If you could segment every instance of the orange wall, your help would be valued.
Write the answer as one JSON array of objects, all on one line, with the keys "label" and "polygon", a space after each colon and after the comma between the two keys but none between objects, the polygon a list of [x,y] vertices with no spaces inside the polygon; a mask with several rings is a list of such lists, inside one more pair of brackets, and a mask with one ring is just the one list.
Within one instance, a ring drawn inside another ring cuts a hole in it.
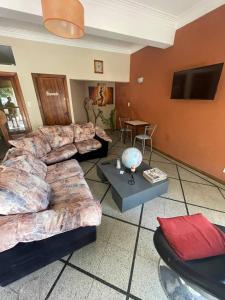
[{"label": "orange wall", "polygon": [[[130,84],[116,84],[116,103],[117,115],[126,116],[128,112],[127,101],[131,103],[131,110],[135,118],[142,119],[159,125],[154,140],[154,146],[172,156],[221,180],[225,181],[225,174],[221,173],[225,165],[225,67],[224,65],[216,96],[214,101],[171,100],[170,96],[174,71],[212,64],[225,62],[225,5],[220,8],[189,24],[177,31],[174,46],[164,50],[151,47],[147,47],[132,55],[131,60],[131,67]],[[138,76],[144,76],[144,84],[138,84],[136,80]]]}]

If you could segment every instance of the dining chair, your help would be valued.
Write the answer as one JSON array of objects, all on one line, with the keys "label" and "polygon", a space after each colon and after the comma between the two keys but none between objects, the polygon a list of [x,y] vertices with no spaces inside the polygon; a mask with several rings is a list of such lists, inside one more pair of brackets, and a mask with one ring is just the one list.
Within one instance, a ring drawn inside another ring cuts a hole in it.
[{"label": "dining chair", "polygon": [[125,133],[127,136],[130,132],[131,143],[132,145],[132,129],[130,129],[128,125],[125,124],[125,121],[129,121],[129,118],[121,117],[119,117],[119,123],[121,135],[120,137],[122,142],[123,141],[123,137]]},{"label": "dining chair", "polygon": [[136,140],[137,139],[141,140],[142,144],[142,151],[143,155],[145,151],[145,146],[146,140],[150,140],[150,144],[151,154],[152,152],[152,138],[157,126],[156,124],[152,124],[152,125],[145,126],[145,129],[144,134],[137,135],[135,136],[133,146],[135,146]]}]

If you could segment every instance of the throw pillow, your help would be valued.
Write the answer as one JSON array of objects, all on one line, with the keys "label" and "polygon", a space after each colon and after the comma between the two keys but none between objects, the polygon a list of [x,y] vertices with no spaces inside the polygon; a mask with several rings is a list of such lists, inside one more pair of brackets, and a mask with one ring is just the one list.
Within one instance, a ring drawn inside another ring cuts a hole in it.
[{"label": "throw pillow", "polygon": [[57,125],[55,126],[46,126],[39,129],[45,136],[47,139],[52,149],[54,149],[59,148],[68,144],[72,144],[74,139],[74,134],[73,127],[70,125],[63,126]]},{"label": "throw pillow", "polygon": [[35,135],[31,137],[27,137],[9,141],[10,144],[18,149],[22,149],[26,151],[28,151],[36,157],[39,158],[41,158],[51,151],[51,148],[46,138],[41,134],[37,135]]},{"label": "throw pillow", "polygon": [[85,141],[90,139],[94,138],[95,134],[95,128],[93,124],[94,123],[88,122],[90,123],[80,124],[82,125],[76,124],[74,124],[74,141],[77,142]]},{"label": "throw pillow", "polygon": [[47,171],[47,167],[46,164],[41,161],[42,160],[37,159],[32,155],[28,155],[23,155],[4,161],[3,165],[9,167],[23,170],[34,175],[39,177],[43,179],[45,179]]},{"label": "throw pillow", "polygon": [[189,216],[183,216],[171,218],[157,218],[164,235],[170,245],[179,257],[183,260],[191,260],[198,259],[225,254],[225,234],[221,231],[214,225],[209,222],[201,213]]},{"label": "throw pillow", "polygon": [[27,173],[26,171],[1,165],[0,168],[0,214],[5,215],[25,213],[31,213],[40,211],[44,210],[48,207],[51,194],[51,189],[49,185],[44,181],[40,178],[31,174]]}]

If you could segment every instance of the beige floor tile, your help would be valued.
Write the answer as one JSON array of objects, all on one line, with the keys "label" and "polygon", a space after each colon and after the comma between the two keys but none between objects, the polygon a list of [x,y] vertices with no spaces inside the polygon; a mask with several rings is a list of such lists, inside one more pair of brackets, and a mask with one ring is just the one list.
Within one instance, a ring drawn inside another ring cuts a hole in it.
[{"label": "beige floor tile", "polygon": [[7,287],[0,287],[0,299],[3,300],[15,300],[19,299],[19,295],[14,291]]},{"label": "beige floor tile", "polygon": [[102,255],[101,260],[100,266],[96,272],[96,275],[101,278],[110,283],[124,290],[126,290],[128,286],[129,279],[132,261],[133,255],[133,251],[128,251],[124,250],[120,247],[116,246],[115,244],[111,244],[109,243],[104,251],[104,255]]},{"label": "beige floor tile", "polygon": [[158,299],[163,300],[167,300],[167,298],[164,292],[159,280],[158,269],[158,261],[150,260],[148,260],[142,257],[138,256],[136,256],[135,264],[134,266],[134,270],[131,287],[131,293],[136,296],[142,299],[143,300],[154,300]]},{"label": "beige floor tile", "polygon": [[105,198],[103,202],[102,201],[103,213],[104,213],[132,223],[137,224],[139,223],[140,216],[141,210],[141,205],[132,209],[129,210],[123,213],[121,212],[120,211],[115,202],[112,198],[111,191],[110,189],[107,193]]},{"label": "beige floor tile", "polygon": [[169,178],[169,183],[168,192],[162,195],[164,196],[175,200],[184,201],[183,195],[180,183],[180,181],[176,179],[173,179]]},{"label": "beige floor tile", "polygon": [[102,218],[101,225],[97,227],[97,239],[102,241],[108,243],[114,226],[116,221],[116,220],[109,217],[103,215]]},{"label": "beige floor tile", "polygon": [[63,263],[57,261],[21,279],[9,285],[8,288],[12,289],[13,290],[19,294],[19,299],[22,300],[26,300],[30,299],[35,300],[44,300],[48,293],[50,289],[63,267]]},{"label": "beige floor tile", "polygon": [[189,170],[183,169],[184,168],[178,166],[179,173],[182,180],[193,181],[191,182],[201,183],[205,184],[212,185],[211,183],[201,178],[197,175],[193,174],[194,173],[187,171]]},{"label": "beige floor tile", "polygon": [[152,167],[156,167],[158,168],[167,174],[168,177],[171,177],[179,179],[176,165],[172,164],[165,163],[161,162],[156,162],[152,161],[150,165]]},{"label": "beige floor tile", "polygon": [[95,280],[90,291],[87,299],[90,300],[125,300],[126,298],[126,296],[115,290]]},{"label": "beige floor tile", "polygon": [[94,166],[91,170],[86,173],[85,176],[86,179],[90,179],[98,181],[101,181],[97,174],[96,166]]},{"label": "beige floor tile", "polygon": [[201,206],[218,210],[225,211],[225,201],[223,197],[219,191],[217,187],[210,186],[193,183],[185,182],[182,183],[186,200],[188,203],[195,204]]},{"label": "beige floor tile", "polygon": [[57,284],[51,294],[49,298],[49,299],[54,300],[78,299],[80,300],[87,299],[88,295],[90,291],[94,280],[90,277],[68,266],[65,269]]},{"label": "beige floor tile", "polygon": [[84,174],[90,170],[93,166],[94,164],[90,162],[86,161],[82,162],[79,163],[84,173]]},{"label": "beige floor tile", "polygon": [[90,180],[86,179],[88,180],[86,180],[89,187],[95,199],[99,200],[100,202],[101,200],[109,186],[108,184],[103,183]]},{"label": "beige floor tile", "polygon": [[225,199],[225,190],[220,188],[220,190],[224,197]]},{"label": "beige floor tile", "polygon": [[109,240],[109,242],[111,245],[115,245],[122,249],[130,252],[131,253],[133,252],[137,235],[137,229],[139,229],[135,226],[130,225],[120,221],[116,221],[114,224]]},{"label": "beige floor tile", "polygon": [[141,225],[147,228],[154,230],[159,226],[157,219],[157,217],[171,217],[183,215],[187,215],[187,213],[186,208],[184,203],[161,198],[155,198],[155,199],[148,202],[144,204],[143,214],[142,218],[142,222]]},{"label": "beige floor tile", "polygon": [[107,245],[107,243],[102,241],[98,238],[97,241],[90,244],[74,252],[70,260],[70,263],[83,269],[93,274],[95,274],[97,269],[98,269],[101,262],[102,256]]},{"label": "beige floor tile", "polygon": [[151,161],[161,162],[172,163],[171,160],[165,157],[160,154],[156,153],[158,152],[153,151],[151,157]]},{"label": "beige floor tile", "polygon": [[153,237],[154,233],[145,229],[142,229],[141,227],[139,234],[138,245],[136,254],[141,257],[147,260],[151,260],[156,261],[158,262],[159,258],[159,256],[155,248],[153,241]]},{"label": "beige floor tile", "polygon": [[188,205],[188,209],[190,214],[192,214],[201,213],[213,223],[220,225],[225,226],[225,213],[223,213],[219,212],[204,208],[197,207],[192,205]]}]

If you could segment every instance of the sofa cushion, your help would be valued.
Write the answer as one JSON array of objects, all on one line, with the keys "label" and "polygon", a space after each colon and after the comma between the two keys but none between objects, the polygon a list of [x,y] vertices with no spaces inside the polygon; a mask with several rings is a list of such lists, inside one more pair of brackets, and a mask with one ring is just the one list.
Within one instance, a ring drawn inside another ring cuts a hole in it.
[{"label": "sofa cushion", "polygon": [[58,234],[81,227],[90,226],[96,226],[100,225],[102,212],[100,203],[92,198],[78,199],[69,195],[67,199],[65,194],[65,201],[58,202],[53,205],[52,204],[50,209],[36,213],[26,214],[19,214],[11,216],[0,216],[0,234],[1,238],[0,245],[0,252],[4,251],[13,247],[20,242],[30,242],[38,240],[45,239]]},{"label": "sofa cushion", "polygon": [[96,126],[95,129],[95,134],[102,139],[109,142],[112,142],[112,139],[106,134],[105,130],[104,130],[100,127]]},{"label": "sofa cushion", "polygon": [[40,178],[31,174],[27,173],[26,171],[1,165],[0,168],[0,214],[5,215],[22,213],[37,212],[46,209],[48,206],[51,194],[51,189],[49,185],[44,181]]},{"label": "sofa cushion", "polygon": [[47,167],[47,172],[46,179],[45,179],[48,183],[52,183],[59,180],[65,179],[71,177],[75,175],[83,175],[83,171],[80,166],[78,162],[74,159],[73,159],[66,161],[57,163]]},{"label": "sofa cushion", "polygon": [[46,126],[38,129],[46,136],[46,137],[48,141],[52,148],[53,149],[59,148],[65,145],[72,144],[74,140],[74,130],[72,125],[60,126],[61,125],[57,125],[53,126]]},{"label": "sofa cushion", "polygon": [[6,154],[3,160],[3,162],[4,162],[9,159],[18,157],[19,156],[24,155],[28,155],[35,159],[36,157],[30,152],[26,150],[20,149],[18,149],[14,147],[13,147],[9,149]]},{"label": "sofa cushion", "polygon": [[42,134],[38,134],[31,137],[20,138],[15,140],[10,140],[9,142],[10,144],[18,149],[22,149],[31,152],[35,157],[40,158],[41,158],[51,151],[51,148],[46,138]]},{"label": "sofa cushion", "polygon": [[87,140],[94,138],[95,134],[95,129],[93,123],[89,122],[90,123],[80,124],[82,125],[76,124],[74,124],[74,140],[75,142],[79,142]]},{"label": "sofa cushion", "polygon": [[46,156],[42,157],[42,161],[46,163],[48,165],[59,162],[65,160],[69,159],[70,158],[77,153],[77,149],[75,145],[73,144],[70,144],[63,146],[59,148],[53,150],[49,153]]},{"label": "sofa cushion", "polygon": [[27,155],[22,155],[5,161],[3,164],[4,165],[8,167],[24,170],[25,171],[39,177],[43,179],[45,179],[47,171],[47,167],[46,164],[41,161],[42,160],[36,159],[33,155],[25,154]]},{"label": "sofa cushion", "polygon": [[82,175],[76,175],[71,177],[58,180],[50,184],[52,191],[53,198],[52,196],[52,198],[51,205],[62,201],[70,201],[70,199],[77,199],[77,201],[83,199],[93,199],[93,197],[91,192],[85,180]]},{"label": "sofa cushion", "polygon": [[79,153],[82,154],[84,154],[90,152],[94,150],[96,150],[102,147],[101,143],[98,140],[94,139],[90,139],[88,140],[83,141],[79,142],[76,142],[75,144]]}]

